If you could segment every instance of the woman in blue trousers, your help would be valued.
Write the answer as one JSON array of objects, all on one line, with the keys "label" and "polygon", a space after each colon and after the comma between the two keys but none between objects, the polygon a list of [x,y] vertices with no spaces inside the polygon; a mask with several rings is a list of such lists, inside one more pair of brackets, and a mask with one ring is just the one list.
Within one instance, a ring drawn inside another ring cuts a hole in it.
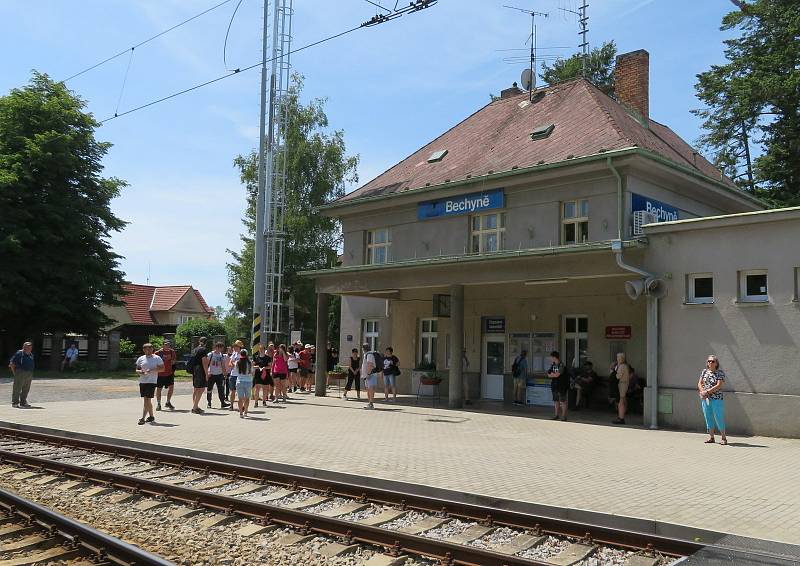
[{"label": "woman in blue trousers", "polygon": [[715,443],[714,428],[720,431],[722,445],[728,445],[726,436],[723,395],[721,389],[726,378],[725,374],[721,368],[717,357],[709,354],[706,366],[701,373],[698,383],[698,388],[703,415],[705,420],[709,437],[704,443]]}]

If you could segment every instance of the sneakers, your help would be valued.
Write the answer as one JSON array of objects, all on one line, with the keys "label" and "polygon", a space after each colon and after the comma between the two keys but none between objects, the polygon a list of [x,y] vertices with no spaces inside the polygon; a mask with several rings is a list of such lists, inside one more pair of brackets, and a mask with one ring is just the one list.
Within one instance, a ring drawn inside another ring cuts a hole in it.
[{"label": "sneakers", "polygon": [[31,405],[26,402],[23,402],[19,404],[20,408],[24,408],[26,409],[31,408]]},{"label": "sneakers", "polygon": [[172,402],[167,401],[165,405],[165,407],[171,410],[173,410],[176,408],[170,403]]},{"label": "sneakers", "polygon": [[198,407],[199,408],[193,408],[191,411],[192,413],[197,414],[204,414],[204,411]]},{"label": "sneakers", "polygon": [[374,409],[374,406],[372,402],[370,402],[363,408],[370,410]]},{"label": "sneakers", "polygon": [[230,404],[226,402],[222,401],[224,402],[221,402],[221,409],[225,409],[231,406],[230,405]]},{"label": "sneakers", "polygon": [[612,424],[620,424],[624,425],[625,423],[625,419],[617,418],[612,421]]},{"label": "sneakers", "polygon": [[146,422],[151,423],[155,422],[155,420],[154,416],[150,416],[145,419]]},{"label": "sneakers", "polygon": [[156,407],[156,411],[161,411],[162,409],[161,403],[159,402],[158,402]]},{"label": "sneakers", "polygon": [[565,416],[561,418],[562,422],[567,422],[567,417]]},{"label": "sneakers", "polygon": [[259,406],[259,402],[257,399],[255,402],[255,407],[257,408]]},{"label": "sneakers", "polygon": [[19,408],[19,404],[17,403],[12,403],[12,407],[15,408]]},{"label": "sneakers", "polygon": [[209,409],[213,408],[212,407],[211,401],[207,401],[207,408]]},{"label": "sneakers", "polygon": [[560,417],[557,415],[556,415],[552,417],[551,420],[559,420]]},{"label": "sneakers", "polygon": [[146,419],[143,418],[139,419],[138,424],[139,425],[144,425],[146,421],[144,420]]}]

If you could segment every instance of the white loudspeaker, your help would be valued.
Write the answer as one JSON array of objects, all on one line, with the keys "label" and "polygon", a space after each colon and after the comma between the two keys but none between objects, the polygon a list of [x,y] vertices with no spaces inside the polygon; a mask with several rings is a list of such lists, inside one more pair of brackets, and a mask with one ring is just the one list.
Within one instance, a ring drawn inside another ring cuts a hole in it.
[{"label": "white loudspeaker", "polygon": [[626,293],[631,300],[635,300],[639,298],[644,291],[645,287],[645,284],[643,279],[634,280],[626,281],[624,285]]},{"label": "white loudspeaker", "polygon": [[632,300],[636,300],[643,294],[659,299],[664,298],[668,292],[664,281],[656,278],[647,278],[628,281],[624,283],[626,293]]}]

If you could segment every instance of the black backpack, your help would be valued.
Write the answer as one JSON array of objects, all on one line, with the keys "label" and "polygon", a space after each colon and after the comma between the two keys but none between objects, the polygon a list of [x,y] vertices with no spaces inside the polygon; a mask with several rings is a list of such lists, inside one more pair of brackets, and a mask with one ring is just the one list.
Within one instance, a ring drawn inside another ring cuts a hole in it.
[{"label": "black backpack", "polygon": [[384,363],[383,357],[378,351],[373,351],[368,354],[372,354],[375,361],[375,367],[370,375],[379,373],[383,371]]},{"label": "black backpack", "polygon": [[520,362],[520,357],[517,357],[514,361],[512,365],[512,377],[517,378],[521,376],[521,370],[519,362]]},{"label": "black backpack", "polygon": [[192,353],[191,357],[187,360],[185,370],[188,373],[193,374],[194,370],[197,366],[198,362],[198,355],[199,351],[196,351]]}]

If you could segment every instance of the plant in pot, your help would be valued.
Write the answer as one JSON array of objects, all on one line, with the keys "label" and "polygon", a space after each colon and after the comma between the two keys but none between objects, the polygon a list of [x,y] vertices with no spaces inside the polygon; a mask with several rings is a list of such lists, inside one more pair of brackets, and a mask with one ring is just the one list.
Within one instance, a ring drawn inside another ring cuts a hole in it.
[{"label": "plant in pot", "polygon": [[436,364],[432,362],[424,362],[419,363],[417,370],[426,372],[420,377],[420,383],[423,385],[437,385],[441,383],[442,379],[436,368]]},{"label": "plant in pot", "polygon": [[327,371],[327,377],[330,379],[337,379],[335,380],[345,379],[347,376],[347,370],[344,366],[336,365],[332,371]]}]

